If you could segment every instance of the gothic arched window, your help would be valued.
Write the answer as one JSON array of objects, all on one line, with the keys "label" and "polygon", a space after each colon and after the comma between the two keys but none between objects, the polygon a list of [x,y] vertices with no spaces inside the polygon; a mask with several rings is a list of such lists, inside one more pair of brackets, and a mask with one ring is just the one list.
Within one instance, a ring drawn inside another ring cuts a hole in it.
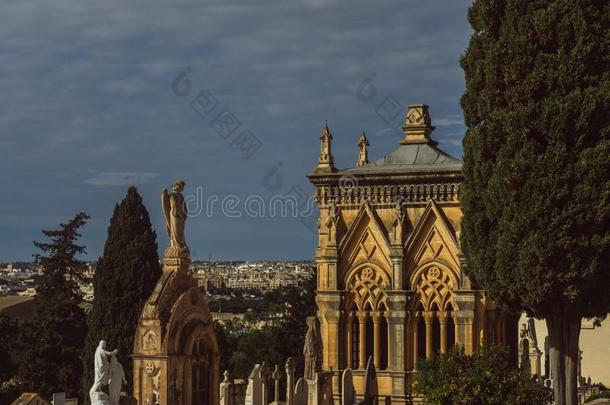
[{"label": "gothic arched window", "polygon": [[420,270],[416,271],[411,282],[412,288],[416,293],[417,305],[414,309],[415,315],[413,325],[414,347],[413,351],[415,359],[426,357],[438,352],[445,353],[455,344],[455,306],[453,293],[456,282],[456,278],[452,271],[439,264],[428,264]]},{"label": "gothic arched window", "polygon": [[385,292],[389,285],[389,277],[386,273],[371,266],[362,266],[356,270],[352,271],[347,279],[346,286],[348,293],[347,297],[348,318],[346,332],[346,338],[347,342],[346,363],[354,369],[364,369],[369,357],[373,358],[376,368],[381,369],[387,368],[389,347],[387,315],[387,296]]},{"label": "gothic arched window", "polygon": [[191,369],[191,392],[192,404],[211,405],[211,399],[212,395],[210,373],[211,375],[212,361],[212,353],[207,348],[203,339],[198,339],[194,344],[192,356]]}]

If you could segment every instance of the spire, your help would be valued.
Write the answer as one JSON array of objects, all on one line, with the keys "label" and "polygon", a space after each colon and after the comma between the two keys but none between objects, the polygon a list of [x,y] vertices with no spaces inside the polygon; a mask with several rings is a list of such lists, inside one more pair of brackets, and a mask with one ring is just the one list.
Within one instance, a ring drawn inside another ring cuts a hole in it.
[{"label": "spire", "polygon": [[369,143],[364,132],[365,131],[363,131],[360,136],[358,144],[359,148],[359,155],[358,160],[356,166],[362,166],[369,163],[368,156],[367,146],[369,146]]},{"label": "spire", "polygon": [[334,171],[336,170],[334,166],[333,157],[331,149],[331,142],[333,138],[328,126],[326,119],[325,123],[320,136],[321,144],[321,148],[320,152],[318,165],[316,169],[318,171]]},{"label": "spire", "polygon": [[425,144],[429,143],[434,145],[437,143],[430,138],[430,133],[436,128],[431,125],[431,120],[428,111],[428,106],[423,104],[416,104],[414,105],[409,105],[407,111],[403,127],[405,137],[401,140],[400,144]]}]

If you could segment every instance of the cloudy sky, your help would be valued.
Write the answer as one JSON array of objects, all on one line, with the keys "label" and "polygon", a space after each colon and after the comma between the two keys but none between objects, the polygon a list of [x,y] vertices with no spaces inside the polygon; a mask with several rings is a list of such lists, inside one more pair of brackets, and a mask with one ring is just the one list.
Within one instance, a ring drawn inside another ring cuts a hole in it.
[{"label": "cloudy sky", "polygon": [[[459,158],[464,129],[459,101],[465,83],[458,62],[471,32],[465,16],[470,0],[395,0],[372,2],[368,0],[265,0],[101,1],[61,0],[44,2],[25,0],[4,3],[0,15],[0,179],[4,192],[0,204],[0,261],[29,260],[35,251],[31,240],[40,239],[42,228],[52,228],[81,210],[93,217],[82,233],[91,260],[101,255],[111,211],[132,183],[137,186],[149,210],[161,249],[167,244],[158,193],[178,178],[186,180],[189,209],[195,213],[187,223],[187,238],[194,258],[232,259],[311,259],[316,238],[299,219],[270,214],[269,201],[276,195],[311,193],[313,189],[304,176],[316,165],[320,130],[326,118],[334,137],[335,164],[341,168],[352,166],[357,158],[357,138],[363,129],[369,137],[372,160],[392,151],[400,137],[396,104],[427,103],[437,128],[433,135],[444,149]],[[256,202],[245,212],[245,201],[256,200],[267,205],[263,216]],[[228,198],[230,210],[222,209]]]}]

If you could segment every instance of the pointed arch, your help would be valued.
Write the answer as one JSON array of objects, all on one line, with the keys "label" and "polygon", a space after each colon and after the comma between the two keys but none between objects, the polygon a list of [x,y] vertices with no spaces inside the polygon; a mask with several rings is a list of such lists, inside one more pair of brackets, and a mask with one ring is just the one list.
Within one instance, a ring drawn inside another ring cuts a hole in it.
[{"label": "pointed arch", "polygon": [[413,232],[405,245],[406,258],[405,262],[407,275],[411,275],[418,269],[427,263],[435,262],[440,263],[449,268],[456,269],[461,268],[460,259],[460,248],[453,228],[442,211],[434,201],[430,200],[420,219],[415,227]]},{"label": "pointed arch", "polygon": [[388,309],[386,290],[390,288],[390,278],[389,274],[374,264],[370,263],[364,263],[351,270],[346,279],[345,285],[347,292],[348,290],[346,308],[355,308],[360,311],[376,311]]},{"label": "pointed arch", "polygon": [[343,258],[341,262],[340,280],[347,280],[346,274],[356,267],[363,263],[373,263],[382,268],[391,268],[390,254],[391,250],[389,241],[387,237],[385,228],[367,201],[362,205],[356,217],[350,225],[345,235],[341,240],[338,245],[339,256]]},{"label": "pointed arch", "polygon": [[430,262],[423,266],[413,273],[409,281],[410,287],[416,294],[416,299],[414,300],[413,309],[421,311],[438,311],[457,310],[454,291],[457,290],[458,282],[458,276],[452,269],[439,262]]}]

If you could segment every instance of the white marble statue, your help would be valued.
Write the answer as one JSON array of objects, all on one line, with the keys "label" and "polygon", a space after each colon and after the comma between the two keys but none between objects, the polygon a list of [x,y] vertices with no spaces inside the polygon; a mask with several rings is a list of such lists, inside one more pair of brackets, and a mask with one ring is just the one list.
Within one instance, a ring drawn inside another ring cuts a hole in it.
[{"label": "white marble statue", "polygon": [[109,380],[109,389],[110,405],[119,405],[119,401],[123,384],[127,384],[125,373],[122,365],[118,360],[116,356],[112,356],[110,361]]},{"label": "white marble statue", "polygon": [[103,389],[104,386],[107,385],[110,377],[110,370],[108,357],[116,355],[118,353],[117,349],[111,352],[106,351],[106,341],[101,340],[95,352],[94,359],[94,382],[89,392],[92,405],[109,405],[109,397]]}]

